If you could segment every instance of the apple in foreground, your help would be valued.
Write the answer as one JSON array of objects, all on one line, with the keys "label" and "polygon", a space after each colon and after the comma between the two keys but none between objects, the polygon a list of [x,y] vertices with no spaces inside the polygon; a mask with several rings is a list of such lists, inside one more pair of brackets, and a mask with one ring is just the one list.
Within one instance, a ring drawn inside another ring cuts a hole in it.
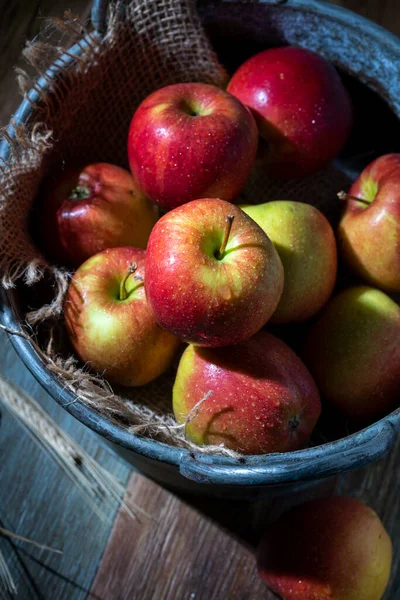
[{"label": "apple in foreground", "polygon": [[381,416],[395,406],[399,399],[400,365],[400,307],[382,291],[367,286],[358,286],[344,290],[331,299],[312,325],[307,333],[304,351],[304,359],[316,381],[322,396],[351,421],[360,422],[368,422]]},{"label": "apple in foreground", "polygon": [[325,165],[337,155],[348,138],[352,125],[352,104],[348,93],[334,67],[320,55],[299,47],[286,46],[266,50],[250,58],[235,72],[228,86],[228,91],[252,109],[262,138],[266,141],[266,149],[262,158],[269,173],[273,176],[288,178],[299,177],[311,174]]},{"label": "apple in foreground", "polygon": [[238,196],[249,174],[256,156],[258,141],[257,127],[250,111],[235,98],[225,91],[211,85],[199,83],[183,83],[165,87],[153,93],[143,101],[135,113],[131,123],[128,139],[128,152],[130,167],[135,178],[149,198],[167,211],[196,198],[217,197],[230,201]]},{"label": "apple in foreground", "polygon": [[71,342],[81,360],[86,363],[92,371],[99,373],[111,382],[127,386],[138,386],[146,384],[164,372],[170,365],[180,343],[177,338],[157,325],[152,309],[145,296],[144,283],[145,250],[123,247],[106,250],[90,258],[75,272],[67,293],[64,305],[65,321]]},{"label": "apple in foreground", "polygon": [[47,179],[40,190],[37,204],[33,217],[34,221],[33,228],[37,233],[38,243],[48,258],[59,264],[75,268],[91,256],[107,248],[129,245],[145,249],[150,232],[158,217],[157,208],[146,198],[129,172],[117,166],[106,163],[95,163],[82,168],[68,168]]},{"label": "apple in foreground", "polygon": [[331,296],[336,281],[337,265],[337,254],[336,243],[333,231],[326,217],[316,208],[309,204],[290,201],[272,201],[267,203],[256,205],[247,205],[241,207],[265,232],[273,243],[281,259],[284,270],[284,289],[277,308],[269,322],[275,323],[300,322],[309,319],[323,307]]},{"label": "apple in foreground", "polygon": [[338,234],[339,248],[343,257],[352,270],[366,281],[386,291],[400,292],[400,154],[389,154],[381,157],[372,162],[361,174],[351,187],[348,194],[342,192],[339,196],[345,203],[343,215],[339,225]]},{"label": "apple in foreground", "polygon": [[158,323],[185,341],[203,346],[223,346],[233,344],[250,337],[264,325],[275,310],[283,289],[283,267],[273,244],[259,226],[238,207],[220,199],[198,199],[172,210],[160,219],[150,235],[146,256],[146,295],[152,306]]},{"label": "apple in foreground", "polygon": [[308,440],[317,421],[321,410],[319,394],[312,377],[300,359],[285,343],[266,331],[260,331],[251,338],[232,347],[216,348],[202,348],[190,345],[185,350],[180,361],[173,390],[173,410],[178,424],[186,423],[186,437],[198,445],[221,444],[228,448],[246,454],[259,454],[290,451],[301,448]]},{"label": "apple in foreground", "polygon": [[278,519],[273,525],[268,527],[257,551],[258,566],[259,574],[268,586],[284,600],[381,600],[389,580],[392,558],[392,546],[390,538],[377,514],[363,503],[353,498],[335,496],[306,502],[292,509]]}]

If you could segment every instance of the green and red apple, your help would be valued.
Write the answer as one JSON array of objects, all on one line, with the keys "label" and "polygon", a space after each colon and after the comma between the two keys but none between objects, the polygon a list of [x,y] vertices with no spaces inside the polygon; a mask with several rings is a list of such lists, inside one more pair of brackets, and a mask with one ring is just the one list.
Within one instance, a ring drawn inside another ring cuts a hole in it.
[{"label": "green and red apple", "polygon": [[264,325],[275,311],[282,292],[284,279],[282,263],[271,241],[258,225],[238,207],[222,199],[196,199],[165,214],[157,223],[150,234],[146,256],[146,294],[160,326],[187,342],[205,346],[224,346],[234,344],[250,337]]},{"label": "green and red apple", "polygon": [[292,509],[278,519],[273,525],[268,527],[260,544],[257,553],[259,574],[268,586],[283,600],[381,600],[389,580],[392,558],[392,546],[390,538],[377,514],[363,503],[351,497],[330,497],[307,502]]},{"label": "green and red apple", "polygon": [[121,246],[133,246],[145,249],[151,230],[158,217],[158,210],[146,197],[128,171],[112,164],[104,163],[94,163],[83,168],[72,167],[54,174],[46,179],[39,193],[33,217],[39,245],[50,260],[65,266],[76,268],[91,256],[106,249]]},{"label": "green and red apple", "polygon": [[180,361],[173,390],[173,411],[178,424],[186,423],[185,432],[188,439],[199,445],[221,445],[244,454],[259,454],[297,450],[306,444],[320,415],[321,408],[318,390],[310,373],[297,355],[283,342],[263,329],[248,340],[230,347],[216,348],[206,348],[190,345],[185,349]]},{"label": "green and red apple", "polygon": [[78,268],[71,281],[64,304],[65,321],[71,342],[80,359],[93,371],[102,375],[111,382],[127,386],[141,386],[155,379],[169,367],[180,344],[179,340],[168,332],[161,329],[156,322],[152,309],[146,298],[144,287],[145,273],[145,250],[128,247],[123,247],[106,250],[90,258]]},{"label": "green and red apple", "polygon": [[382,416],[396,406],[399,401],[400,363],[400,307],[382,291],[367,286],[357,286],[342,291],[330,300],[310,328],[307,334],[304,352],[304,359],[316,381],[322,396],[344,416],[353,422],[367,422]]},{"label": "green and red apple", "polygon": [[339,196],[345,201],[345,207],[338,231],[339,248],[343,257],[352,270],[367,282],[389,292],[400,292],[400,154],[389,154],[380,157],[371,163],[361,174],[351,187],[348,194],[342,192]]},{"label": "green and red apple", "polygon": [[164,209],[169,210],[194,199],[212,197],[217,197],[230,201],[238,196],[249,174],[256,156],[258,141],[257,127],[250,111],[229,93],[214,86],[201,83],[184,83],[167,86],[156,91],[143,101],[134,114],[129,131],[128,152],[130,167],[135,178],[148,197]]},{"label": "green and red apple", "polygon": [[308,320],[323,307],[331,296],[336,281],[337,265],[337,251],[334,233],[326,217],[316,208],[309,204],[291,201],[272,201],[264,204],[242,206],[241,208],[264,230],[273,243],[281,259],[284,270],[284,289],[277,308],[269,321],[275,323],[299,322]]},{"label": "green and red apple", "polygon": [[353,119],[352,104],[349,95],[333,65],[323,57],[307,49],[290,46],[267,49],[248,59],[234,74],[228,86],[228,91],[235,96],[251,109],[258,125],[260,136],[265,141],[264,153],[260,156],[266,169],[271,176],[286,178],[300,177],[311,174],[324,166],[336,156],[344,145],[350,133]]}]

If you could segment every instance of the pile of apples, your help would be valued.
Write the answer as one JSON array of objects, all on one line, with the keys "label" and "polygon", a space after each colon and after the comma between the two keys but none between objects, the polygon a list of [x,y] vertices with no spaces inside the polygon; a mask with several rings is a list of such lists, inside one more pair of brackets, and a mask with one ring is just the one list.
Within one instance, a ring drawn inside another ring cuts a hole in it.
[{"label": "pile of apples", "polygon": [[[35,209],[34,226],[42,251],[52,261],[75,270],[64,304],[65,321],[72,345],[83,363],[113,383],[128,386],[143,386],[169,368],[183,341],[188,344],[180,359],[173,391],[173,410],[178,423],[186,423],[186,437],[196,444],[217,444],[247,454],[292,451],[306,445],[321,413],[321,403],[334,409],[346,420],[362,425],[385,414],[398,401],[400,373],[400,307],[387,293],[400,292],[400,155],[384,155],[369,166],[342,197],[343,215],[336,233],[322,213],[310,204],[288,200],[238,206],[236,202],[256,161],[271,177],[296,178],[314,173],[334,158],[344,146],[352,127],[352,102],[335,68],[316,53],[292,46],[267,50],[247,60],[233,76],[226,91],[201,83],[176,84],[157,90],[144,100],[134,114],[128,136],[128,155],[131,172],[110,164],[69,167],[43,184]],[[304,339],[298,355],[279,336],[279,326],[304,322]],[[331,296],[335,289],[338,264],[337,245],[342,261],[352,270],[357,284]]]}]

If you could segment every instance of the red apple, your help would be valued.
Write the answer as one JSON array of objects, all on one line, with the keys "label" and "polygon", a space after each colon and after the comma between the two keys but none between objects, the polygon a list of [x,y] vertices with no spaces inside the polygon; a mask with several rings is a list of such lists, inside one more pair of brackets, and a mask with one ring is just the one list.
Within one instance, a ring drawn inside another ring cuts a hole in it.
[{"label": "red apple", "polygon": [[149,198],[168,211],[196,198],[217,197],[230,201],[238,196],[250,172],[256,155],[258,139],[257,127],[249,110],[230,94],[213,86],[200,83],[188,83],[168,86],[155,92],[145,99],[135,113],[131,123],[128,140],[128,152],[130,165],[133,175]]},{"label": "red apple", "polygon": [[389,580],[392,557],[392,546],[391,541],[379,517],[373,510],[354,498],[338,497],[331,497],[309,501],[292,509],[278,519],[273,525],[268,527],[258,549],[258,565],[260,576],[273,591],[283,600],[381,600]]},{"label": "red apple", "polygon": [[337,155],[348,138],[352,124],[352,107],[350,98],[335,68],[320,55],[305,49],[287,46],[264,51],[248,59],[234,74],[228,86],[228,91],[251,108],[256,119],[261,137],[268,143],[264,158],[266,168],[271,175],[286,178],[299,177],[311,174],[321,168]]},{"label": "red apple", "polygon": [[39,192],[38,202],[35,210],[33,228],[37,235],[38,242],[47,256],[56,263],[75,268],[91,256],[107,248],[129,245],[145,249],[150,232],[158,217],[157,208],[146,198],[129,172],[117,166],[105,163],[95,163],[82,168],[75,167],[66,169],[47,179]]},{"label": "red apple", "polygon": [[372,162],[361,174],[351,187],[348,194],[343,193],[339,195],[345,202],[344,212],[338,230],[338,236],[341,252],[348,265],[363,279],[386,291],[400,292],[400,154],[389,154],[381,157]]},{"label": "red apple", "polygon": [[279,301],[283,287],[283,267],[273,244],[259,226],[239,208],[221,199],[198,199],[177,208],[163,216],[154,227],[149,240],[146,258],[146,294],[152,306],[159,324],[185,341],[204,346],[224,346],[239,342],[250,337],[263,326],[273,313]]},{"label": "red apple", "polygon": [[292,350],[280,340],[265,331],[260,331],[250,339],[231,347],[217,348],[201,348],[191,345],[184,351],[179,365],[173,392],[173,410],[178,423],[186,423],[186,436],[197,445],[222,444],[227,448],[247,454],[258,454],[296,450],[306,443],[317,421],[321,410],[318,390],[308,370]]},{"label": "red apple", "polygon": [[112,382],[128,386],[138,386],[143,385],[154,379],[168,368],[179,346],[179,340],[168,332],[162,330],[157,324],[151,307],[146,298],[144,286],[145,268],[145,250],[128,247],[108,249],[90,258],[75,272],[67,293],[64,305],[65,320],[70,339],[79,357],[95,372],[99,373]]}]

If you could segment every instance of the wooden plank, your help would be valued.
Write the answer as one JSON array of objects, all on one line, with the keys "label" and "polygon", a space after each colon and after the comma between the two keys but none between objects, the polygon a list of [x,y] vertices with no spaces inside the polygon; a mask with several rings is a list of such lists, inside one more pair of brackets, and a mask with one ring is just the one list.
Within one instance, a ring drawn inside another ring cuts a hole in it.
[{"label": "wooden plank", "polygon": [[6,125],[14,111],[22,99],[18,87],[14,70],[15,66],[26,69],[28,64],[21,58],[21,53],[26,41],[34,39],[42,30],[46,29],[46,19],[55,16],[61,17],[65,8],[70,9],[72,13],[77,15],[85,22],[90,14],[91,0],[70,0],[64,3],[51,0],[12,0],[0,3],[0,126]]},{"label": "wooden plank", "polygon": [[398,0],[329,0],[334,4],[338,5],[358,13],[367,18],[381,25],[390,31],[400,36],[400,13]]},{"label": "wooden plank", "polygon": [[128,524],[124,516],[119,514],[92,589],[94,595],[105,599],[120,600],[211,600],[235,598],[235,600],[272,600],[273,596],[267,592],[263,583],[258,579],[252,550],[239,540],[232,537],[213,522],[166,490],[134,473],[128,486],[126,501],[133,501],[145,507],[154,520],[135,525]]},{"label": "wooden plank", "polygon": [[[62,550],[63,556],[51,554],[28,546],[22,542],[11,542],[0,537],[0,549],[5,556],[18,587],[18,598],[25,600],[38,598],[64,600],[85,599],[109,536],[117,506],[111,513],[109,522],[102,523],[81,496],[78,490],[51,459],[39,449],[11,415],[2,409],[0,404],[1,413],[0,436],[0,458],[1,462],[0,487],[0,525],[18,534]],[[0,338],[0,352],[2,357],[0,372],[38,400],[55,421],[104,467],[125,484],[131,469],[99,442],[100,438],[74,419],[43,391],[16,355],[9,341],[1,333]]]},{"label": "wooden plank", "polygon": [[101,598],[117,600],[168,600],[192,598],[199,600],[234,598],[254,600],[261,598],[271,600],[275,598],[257,578],[254,549],[266,525],[291,506],[314,497],[320,497],[332,494],[349,495],[357,497],[375,509],[382,519],[394,543],[392,577],[383,600],[395,600],[400,586],[400,503],[398,471],[396,467],[400,457],[400,441],[389,456],[366,468],[326,482],[306,492],[256,501],[252,503],[189,497],[181,498],[134,473],[128,486],[126,500],[145,507],[155,520],[133,525],[128,524],[124,515],[119,514],[91,591]]}]

